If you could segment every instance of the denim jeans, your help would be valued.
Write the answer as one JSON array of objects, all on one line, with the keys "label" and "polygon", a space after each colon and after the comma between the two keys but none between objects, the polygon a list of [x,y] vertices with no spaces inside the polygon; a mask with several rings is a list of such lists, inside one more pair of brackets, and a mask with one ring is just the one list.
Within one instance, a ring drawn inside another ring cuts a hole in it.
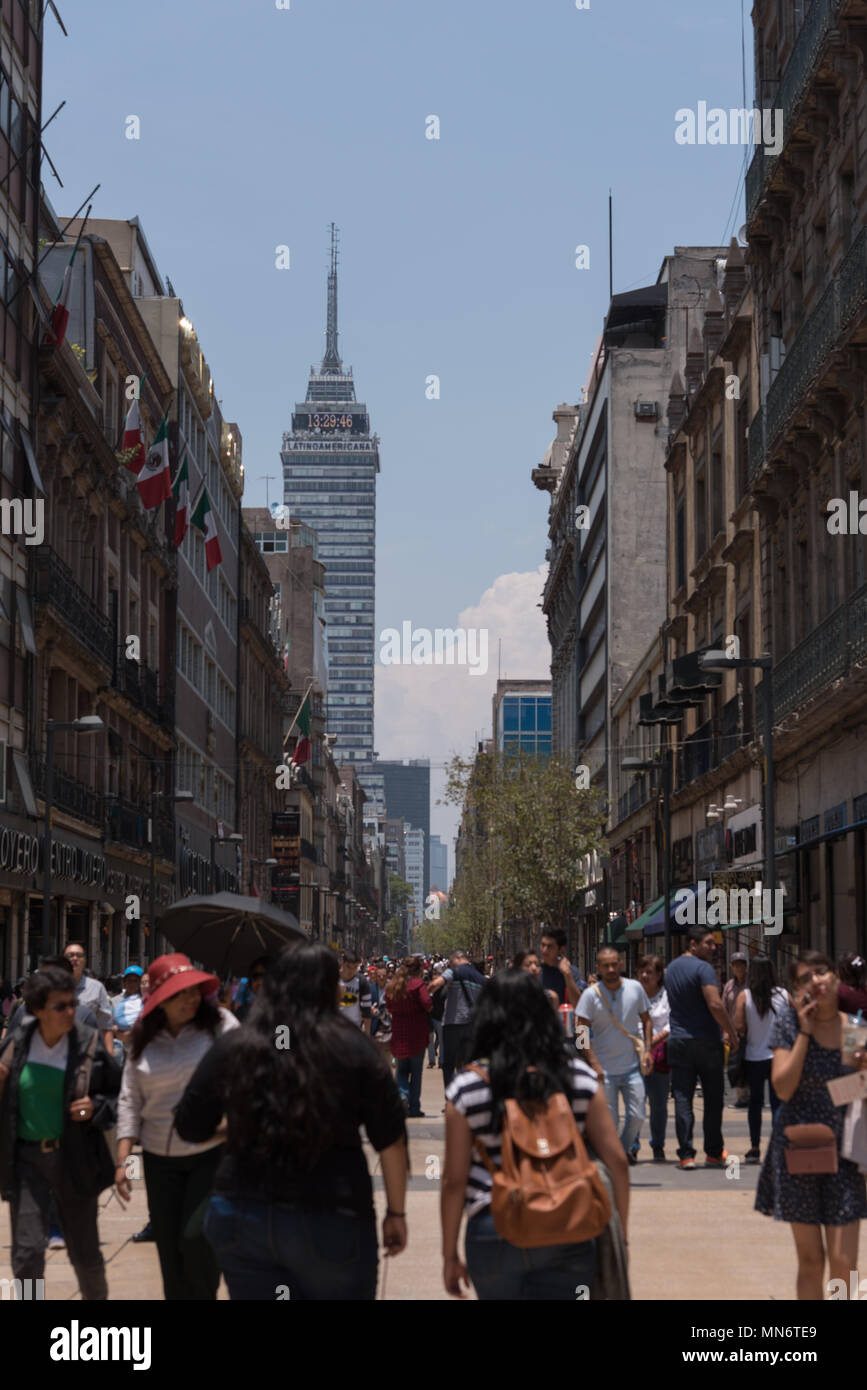
[{"label": "denim jeans", "polygon": [[467,1269],[480,1301],[576,1301],[582,1286],[590,1287],[595,1271],[595,1241],[533,1249],[520,1249],[508,1243],[496,1231],[489,1206],[469,1219],[465,1240]]},{"label": "denim jeans", "polygon": [[724,1090],[723,1042],[690,1038],[668,1038],[668,1052],[675,1106],[675,1120],[679,1158],[694,1158],[696,1153],[693,1143],[694,1114],[693,1105],[696,1081],[701,1080],[704,1113],[703,1120],[704,1151],[708,1157],[719,1158],[723,1154],[722,1118]]},{"label": "denim jeans", "polygon": [[288,1301],[374,1301],[377,1283],[377,1239],[374,1213],[363,1215],[324,1209],[296,1209],[272,1203],[213,1194],[205,1217],[204,1230],[225,1278],[232,1300]]},{"label": "denim jeans", "polygon": [[[650,1127],[650,1143],[652,1149],[664,1149],[667,1120],[667,1107],[671,1081],[670,1073],[660,1073],[654,1071],[643,1078],[646,1098],[648,1103]],[[637,1152],[637,1140],[635,1148]]]},{"label": "denim jeans", "polygon": [[16,1186],[11,1198],[12,1249],[11,1260],[13,1276],[18,1279],[44,1279],[45,1254],[49,1231],[49,1213],[53,1198],[66,1243],[67,1252],[79,1282],[83,1301],[101,1301],[109,1298],[98,1230],[98,1197],[74,1197],[63,1182],[63,1159],[58,1149],[43,1154],[38,1144],[19,1143],[17,1147],[17,1173]]},{"label": "denim jeans", "polygon": [[397,1059],[397,1083],[401,1098],[408,1104],[408,1113],[410,1117],[418,1117],[420,1113],[420,1099],[425,1053],[424,1049],[415,1056]]},{"label": "denim jeans", "polygon": [[428,1061],[431,1066],[435,1065],[437,1061],[437,1049],[442,1050],[442,1021],[430,1018],[431,1031],[428,1044]]},{"label": "denim jeans", "polygon": [[772,1129],[781,1102],[774,1089],[771,1079],[771,1059],[763,1061],[755,1061],[745,1060],[745,1072],[749,1090],[748,1122],[751,1148],[758,1149],[760,1142],[765,1081],[768,1085],[771,1109],[771,1123]]},{"label": "denim jeans", "polygon": [[638,1137],[644,1115],[645,1093],[644,1082],[640,1071],[637,1067],[630,1072],[614,1075],[606,1073],[604,1085],[606,1101],[616,1128],[619,1124],[619,1098],[622,1094],[624,1107],[624,1120],[620,1138],[625,1151],[629,1151]]}]

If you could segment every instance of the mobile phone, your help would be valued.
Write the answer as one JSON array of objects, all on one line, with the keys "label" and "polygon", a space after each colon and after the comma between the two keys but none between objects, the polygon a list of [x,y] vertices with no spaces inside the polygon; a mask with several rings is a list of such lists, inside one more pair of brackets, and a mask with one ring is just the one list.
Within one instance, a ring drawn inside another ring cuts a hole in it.
[{"label": "mobile phone", "polygon": [[812,996],[809,990],[806,990],[802,996],[801,1004],[808,1004],[812,1002]]}]

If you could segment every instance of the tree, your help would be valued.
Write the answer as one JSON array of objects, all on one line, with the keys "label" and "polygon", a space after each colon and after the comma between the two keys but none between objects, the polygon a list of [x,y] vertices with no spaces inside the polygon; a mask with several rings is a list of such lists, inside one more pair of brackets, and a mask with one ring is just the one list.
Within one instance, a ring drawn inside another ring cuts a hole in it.
[{"label": "tree", "polygon": [[586,880],[579,864],[591,853],[603,850],[604,801],[596,788],[577,788],[571,759],[545,758],[512,751],[479,753],[472,761],[454,757],[448,767],[445,801],[463,806],[454,897],[456,908],[466,921],[467,951],[483,954],[483,948],[494,940],[501,917],[526,924],[537,920],[565,927],[578,905],[578,895]]}]

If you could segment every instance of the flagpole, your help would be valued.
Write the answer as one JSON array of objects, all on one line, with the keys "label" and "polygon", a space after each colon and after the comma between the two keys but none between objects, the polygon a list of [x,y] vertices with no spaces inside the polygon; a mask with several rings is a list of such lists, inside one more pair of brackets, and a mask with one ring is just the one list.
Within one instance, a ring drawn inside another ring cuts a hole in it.
[{"label": "flagpole", "polygon": [[289,729],[284,737],[283,743],[284,749],[288,740],[291,736],[305,701],[308,697],[312,688],[314,682],[312,678],[299,705]]}]

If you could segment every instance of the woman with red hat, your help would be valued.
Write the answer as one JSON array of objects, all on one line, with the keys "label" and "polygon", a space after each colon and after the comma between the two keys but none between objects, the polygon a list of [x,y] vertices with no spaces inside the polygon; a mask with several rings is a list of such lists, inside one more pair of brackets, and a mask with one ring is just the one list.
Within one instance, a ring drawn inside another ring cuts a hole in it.
[{"label": "woman with red hat", "polygon": [[234,1016],[216,1003],[219,978],[197,969],[185,954],[172,954],[158,957],[149,967],[150,992],[131,1033],[118,1107],[116,1188],[125,1202],[132,1196],[124,1165],[136,1140],[141,1140],[151,1225],[158,1250],[166,1300],[215,1300],[220,1274],[213,1252],[202,1232],[202,1222],[223,1148],[223,1136],[215,1135],[202,1144],[181,1141],[174,1127],[174,1111],[192,1074],[219,1035],[240,1026]]}]

